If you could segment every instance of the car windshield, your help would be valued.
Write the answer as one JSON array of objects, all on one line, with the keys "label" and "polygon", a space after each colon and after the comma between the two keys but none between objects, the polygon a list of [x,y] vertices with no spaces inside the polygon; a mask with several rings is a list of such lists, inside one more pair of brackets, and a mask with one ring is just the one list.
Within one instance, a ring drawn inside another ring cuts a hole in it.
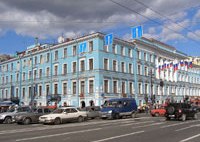
[{"label": "car windshield", "polygon": [[120,103],[117,101],[105,101],[104,105],[102,106],[105,107],[117,107],[122,103]]},{"label": "car windshield", "polygon": [[7,112],[13,112],[17,110],[14,108],[10,108],[12,109],[8,109]]},{"label": "car windshield", "polygon": [[60,113],[63,113],[64,109],[57,109],[52,112],[54,114]]}]

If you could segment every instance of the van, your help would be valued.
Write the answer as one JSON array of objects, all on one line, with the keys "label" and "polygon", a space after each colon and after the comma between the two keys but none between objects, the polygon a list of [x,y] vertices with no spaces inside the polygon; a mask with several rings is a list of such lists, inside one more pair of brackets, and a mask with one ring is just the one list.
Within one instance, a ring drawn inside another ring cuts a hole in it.
[{"label": "van", "polygon": [[121,118],[125,116],[130,116],[134,118],[136,116],[137,110],[137,106],[136,102],[134,98],[118,98],[114,99],[106,100],[104,104],[103,103],[100,115],[102,119],[117,119]]}]

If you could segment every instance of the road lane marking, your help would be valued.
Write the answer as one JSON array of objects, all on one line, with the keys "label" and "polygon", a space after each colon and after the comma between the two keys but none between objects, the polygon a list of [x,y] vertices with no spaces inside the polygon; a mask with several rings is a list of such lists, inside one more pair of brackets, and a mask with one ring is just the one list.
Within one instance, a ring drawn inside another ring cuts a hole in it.
[{"label": "road lane marking", "polygon": [[185,142],[195,138],[200,137],[200,134],[195,135],[193,136],[180,141],[181,142]]},{"label": "road lane marking", "polygon": [[17,139],[16,142],[25,141],[33,140],[47,138],[51,137],[60,136],[72,134],[81,133],[93,131],[97,131],[103,129],[101,128],[95,128],[97,129],[92,129],[77,131],[69,132],[56,134],[50,135],[46,135],[34,137],[19,139]]},{"label": "road lane marking", "polygon": [[159,125],[166,123],[167,122],[158,122],[160,123],[155,123],[141,126],[133,127],[131,128],[133,129],[137,128],[141,128],[150,126]]},{"label": "road lane marking", "polygon": [[148,123],[155,122],[153,121],[144,121],[146,122],[141,122],[128,124],[118,125],[122,127],[125,126],[135,125]]},{"label": "road lane marking", "polygon": [[127,134],[116,136],[111,137],[103,139],[92,141],[93,142],[101,142],[110,140],[119,138],[128,136],[137,134],[144,133],[144,131],[138,131],[136,132],[135,132]]},{"label": "road lane marking", "polygon": [[175,126],[180,125],[191,123],[195,122],[200,121],[200,120],[195,120],[193,121],[183,122],[169,125],[166,125],[159,128],[166,128]]},{"label": "road lane marking", "polygon": [[176,132],[184,130],[189,129],[195,127],[200,127],[200,124],[196,124],[198,125],[193,125],[186,127],[175,130],[176,131],[178,131]]}]

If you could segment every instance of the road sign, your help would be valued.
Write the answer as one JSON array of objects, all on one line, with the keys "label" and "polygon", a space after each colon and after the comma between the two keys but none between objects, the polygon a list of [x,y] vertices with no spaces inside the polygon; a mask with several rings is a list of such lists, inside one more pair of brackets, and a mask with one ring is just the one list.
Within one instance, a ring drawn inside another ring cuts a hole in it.
[{"label": "road sign", "polygon": [[141,38],[143,34],[143,31],[142,26],[138,26],[136,27],[132,27],[131,29],[132,37],[133,39],[137,38]]},{"label": "road sign", "polygon": [[85,42],[84,42],[80,44],[79,47],[79,53],[86,52],[87,43]]},{"label": "road sign", "polygon": [[106,35],[105,35],[104,39],[105,45],[111,45],[113,42],[113,34],[108,34]]}]

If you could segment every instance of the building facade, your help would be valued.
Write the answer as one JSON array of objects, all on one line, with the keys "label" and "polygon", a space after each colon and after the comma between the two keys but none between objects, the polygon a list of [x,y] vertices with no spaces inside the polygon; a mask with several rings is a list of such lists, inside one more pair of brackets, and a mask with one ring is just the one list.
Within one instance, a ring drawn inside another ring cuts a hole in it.
[{"label": "building facade", "polygon": [[90,35],[85,36],[75,39],[69,39],[58,44],[54,45],[36,45],[28,47],[26,51],[18,53],[18,57],[0,63],[0,96],[1,100],[15,98],[19,98],[21,104],[29,105],[27,104],[45,105],[55,103],[55,100],[61,105],[65,104],[78,106],[101,105],[106,99],[119,97],[135,97],[139,105],[151,100],[162,103],[169,98],[178,101],[182,101],[185,96],[200,96],[200,69],[198,65],[193,65],[192,69],[185,66],[178,66],[178,70],[174,71],[172,67],[159,70],[158,66],[172,62],[174,64],[178,63],[182,60],[189,60],[186,54],[184,54],[165,44],[155,40],[143,38],[129,42],[115,37],[112,45],[104,46],[104,34],[100,33],[95,33]]}]

